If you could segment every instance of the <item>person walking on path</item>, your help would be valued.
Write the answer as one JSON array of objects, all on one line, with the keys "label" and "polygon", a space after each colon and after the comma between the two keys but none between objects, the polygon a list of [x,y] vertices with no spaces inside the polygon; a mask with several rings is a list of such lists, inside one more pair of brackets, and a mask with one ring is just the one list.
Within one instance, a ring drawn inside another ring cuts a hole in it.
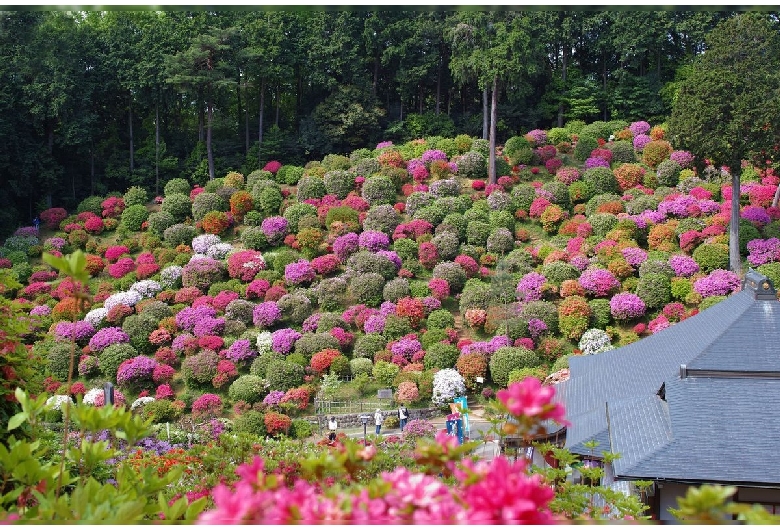
[{"label": "person walking on path", "polygon": [[401,405],[398,410],[400,425],[400,430],[403,431],[406,424],[408,420],[409,415],[408,410],[405,405]]},{"label": "person walking on path", "polygon": [[334,442],[336,438],[337,422],[335,418],[335,416],[331,416],[331,417],[328,423],[329,433],[328,438],[330,442]]},{"label": "person walking on path", "polygon": [[375,424],[376,430],[375,431],[376,435],[379,435],[381,429],[383,418],[381,411],[381,409],[377,408],[375,414],[374,413]]}]

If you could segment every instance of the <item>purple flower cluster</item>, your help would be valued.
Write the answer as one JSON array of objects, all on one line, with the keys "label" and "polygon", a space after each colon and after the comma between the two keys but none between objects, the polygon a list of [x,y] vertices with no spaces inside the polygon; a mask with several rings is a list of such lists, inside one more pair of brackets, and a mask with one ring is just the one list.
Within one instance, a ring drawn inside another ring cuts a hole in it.
[{"label": "purple flower cluster", "polygon": [[253,359],[258,353],[251,348],[251,342],[247,339],[239,339],[234,341],[225,353],[225,358],[237,363]]},{"label": "purple flower cluster", "polygon": [[502,335],[496,335],[489,341],[479,341],[466,345],[461,348],[461,355],[472,353],[479,353],[484,355],[489,358],[499,348],[512,345],[512,341],[508,336]]},{"label": "purple flower cluster", "polygon": [[395,356],[401,356],[408,360],[411,360],[412,356],[418,351],[422,350],[422,346],[419,340],[407,337],[403,337],[394,343],[391,347],[391,353]]},{"label": "purple flower cluster", "polygon": [[780,240],[777,238],[771,238],[769,239],[756,239],[752,240],[747,243],[747,249],[749,253],[747,259],[750,264],[755,267],[768,263],[780,260]]},{"label": "purple flower cluster", "polygon": [[304,259],[299,259],[297,262],[289,264],[285,266],[285,280],[288,284],[299,285],[313,281],[316,277],[316,273],[308,260]]},{"label": "purple flower cluster", "polygon": [[672,268],[676,276],[685,277],[690,277],[701,269],[698,264],[692,257],[686,255],[678,254],[679,255],[674,255],[669,258],[669,264]]},{"label": "purple flower cluster", "polygon": [[261,229],[266,238],[271,245],[276,245],[282,242],[288,231],[288,223],[287,219],[281,216],[273,216],[264,219],[261,224]]},{"label": "purple flower cluster", "polygon": [[636,134],[633,139],[633,146],[636,151],[642,151],[647,144],[652,141],[651,137],[645,134]]},{"label": "purple flower cluster", "polygon": [[127,362],[121,364],[117,372],[117,383],[120,385],[145,381],[151,381],[154,370],[158,363],[152,358],[141,355],[133,358]]},{"label": "purple flower cluster", "polygon": [[289,328],[283,328],[272,333],[272,350],[278,353],[287,354],[291,352],[295,343],[301,336],[301,334],[293,329]]},{"label": "purple flower cluster", "polygon": [[535,318],[531,318],[528,322],[529,333],[531,337],[535,339],[542,335],[548,328],[547,324],[542,320]]},{"label": "purple flower cluster", "polygon": [[400,270],[402,264],[402,260],[395,251],[389,250],[381,250],[376,252],[376,255],[381,256],[386,258],[394,264],[396,268],[396,270]]},{"label": "purple flower cluster", "polygon": [[448,156],[444,151],[437,149],[432,149],[424,152],[421,157],[422,162],[427,165],[434,161],[439,160],[448,161]]},{"label": "purple flower cluster", "polygon": [[546,277],[542,274],[533,271],[524,275],[518,283],[516,290],[518,300],[524,302],[528,302],[541,300],[542,292],[542,287],[546,280]]},{"label": "purple flower cluster", "polygon": [[389,248],[390,242],[389,236],[383,232],[374,230],[369,230],[362,232],[359,236],[358,243],[360,248],[368,250],[372,252],[376,252],[380,250],[386,250]]},{"label": "purple flower cluster", "polygon": [[724,296],[739,290],[741,284],[739,276],[735,272],[721,269],[716,269],[707,276],[694,282],[693,289],[704,298],[712,296]]},{"label": "purple flower cluster", "polygon": [[77,342],[85,341],[95,334],[95,329],[91,323],[81,320],[82,321],[72,322],[62,321],[57,323],[54,332],[56,340],[73,340]]},{"label": "purple flower cluster", "polygon": [[743,208],[740,214],[740,217],[754,223],[757,223],[763,226],[770,223],[771,219],[764,208],[760,206],[756,206],[748,205]]},{"label": "purple flower cluster", "polygon": [[646,260],[648,255],[646,251],[638,247],[625,247],[621,252],[624,258],[628,264],[635,268],[639,267]]},{"label": "purple flower cluster", "polygon": [[385,301],[380,305],[379,312],[380,316],[386,317],[390,315],[395,314],[396,308],[396,304],[389,301]]},{"label": "purple flower cluster", "polygon": [[393,146],[393,142],[391,141],[384,141],[377,144],[375,150],[379,150],[391,147]]},{"label": "purple flower cluster", "polygon": [[269,301],[257,304],[253,310],[253,322],[255,326],[268,328],[280,320],[282,316],[282,312],[275,301]]},{"label": "purple flower cluster", "polygon": [[609,295],[611,291],[620,287],[620,283],[610,271],[605,269],[588,269],[583,271],[578,281],[588,294],[598,297],[604,297]]},{"label": "purple flower cluster", "polygon": [[372,315],[365,320],[363,328],[365,333],[382,333],[384,330],[385,321],[385,317],[381,315]]},{"label": "purple flower cluster", "polygon": [[646,304],[638,295],[631,293],[620,293],[613,296],[610,301],[610,308],[612,316],[617,320],[630,320],[642,317],[646,311]]},{"label": "purple flower cluster", "polygon": [[670,160],[671,160],[677,163],[683,168],[688,168],[692,165],[694,160],[694,156],[690,152],[682,150],[674,150],[670,155]]},{"label": "purple flower cluster", "polygon": [[342,263],[346,262],[350,255],[358,251],[359,247],[359,235],[353,232],[348,233],[336,238],[332,244],[333,251]]},{"label": "purple flower cluster", "polygon": [[224,331],[225,323],[225,319],[221,317],[215,318],[206,316],[197,321],[192,331],[196,337],[201,337],[209,335],[221,335]]},{"label": "purple flower cluster", "polygon": [[263,404],[269,406],[274,406],[279,405],[282,399],[286,393],[284,391],[276,390],[272,390],[263,400]]},{"label": "purple flower cluster", "polygon": [[697,201],[697,205],[703,214],[714,214],[720,212],[721,204],[713,200],[709,199],[702,199]]},{"label": "purple flower cluster", "polygon": [[47,305],[40,305],[33,307],[30,311],[30,316],[47,316],[51,314],[51,308]]},{"label": "purple flower cluster", "polygon": [[588,157],[585,162],[585,169],[591,169],[597,167],[602,167],[609,168],[611,164],[607,160],[601,157]]},{"label": "purple flower cluster", "polygon": [[67,242],[63,238],[59,237],[52,237],[44,240],[44,249],[50,249],[60,251],[63,249]]},{"label": "purple flower cluster", "polygon": [[537,146],[547,144],[547,134],[545,130],[535,129],[530,131],[525,135],[531,137]]},{"label": "purple flower cluster", "polygon": [[435,310],[440,309],[442,305],[441,300],[435,297],[431,296],[427,296],[422,299],[423,305],[427,314],[428,314]]},{"label": "purple flower cluster", "polygon": [[171,347],[174,352],[180,353],[184,352],[185,349],[189,342],[194,339],[193,335],[189,333],[183,333],[178,335],[173,339]]},{"label": "purple flower cluster", "polygon": [[130,339],[127,333],[120,327],[108,327],[97,331],[92,337],[89,342],[89,348],[94,352],[101,351],[111,345],[130,342]]},{"label": "purple flower cluster", "polygon": [[641,134],[647,134],[651,128],[650,124],[646,121],[635,121],[629,125],[629,129],[632,133],[634,137]]},{"label": "purple flower cluster", "polygon": [[695,198],[689,195],[680,195],[669,200],[665,200],[660,203],[657,210],[665,215],[680,218],[684,218],[690,216],[690,208],[695,205],[698,206],[697,201]]},{"label": "purple flower cluster", "polygon": [[590,260],[585,255],[580,254],[570,257],[569,263],[576,268],[581,271],[585,270],[590,264]]},{"label": "purple flower cluster", "polygon": [[194,307],[186,307],[176,314],[175,319],[176,324],[181,330],[192,331],[198,322],[203,319],[216,317],[217,312],[213,307],[205,305]]}]

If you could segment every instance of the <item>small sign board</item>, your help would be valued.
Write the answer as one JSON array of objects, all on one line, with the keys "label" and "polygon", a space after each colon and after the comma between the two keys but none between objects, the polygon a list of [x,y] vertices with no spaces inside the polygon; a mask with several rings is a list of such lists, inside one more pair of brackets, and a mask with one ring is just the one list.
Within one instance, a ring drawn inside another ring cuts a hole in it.
[{"label": "small sign board", "polygon": [[480,383],[484,383],[484,378],[479,376],[475,378],[476,382],[482,384]]},{"label": "small sign board", "polygon": [[383,389],[378,389],[377,393],[377,397],[380,399],[392,399],[393,395],[393,390],[390,388],[385,388]]}]

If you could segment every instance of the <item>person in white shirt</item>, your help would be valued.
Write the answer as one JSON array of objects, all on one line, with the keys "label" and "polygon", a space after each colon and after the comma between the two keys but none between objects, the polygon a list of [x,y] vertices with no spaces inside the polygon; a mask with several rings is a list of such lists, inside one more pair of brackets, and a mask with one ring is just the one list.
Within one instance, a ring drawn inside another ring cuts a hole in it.
[{"label": "person in white shirt", "polygon": [[379,435],[381,429],[383,418],[381,411],[381,409],[377,408],[374,416],[376,429],[375,431],[376,435]]},{"label": "person in white shirt", "polygon": [[329,433],[328,437],[331,442],[335,441],[336,437],[337,423],[335,416],[331,416],[331,417],[328,423]]},{"label": "person in white shirt", "polygon": [[400,423],[400,430],[403,431],[408,420],[409,415],[408,410],[405,405],[400,405],[398,411]]}]

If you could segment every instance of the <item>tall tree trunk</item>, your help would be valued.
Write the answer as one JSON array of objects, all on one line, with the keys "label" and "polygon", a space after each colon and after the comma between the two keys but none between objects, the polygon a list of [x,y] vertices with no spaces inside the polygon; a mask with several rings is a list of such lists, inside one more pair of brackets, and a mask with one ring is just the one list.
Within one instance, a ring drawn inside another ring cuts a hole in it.
[{"label": "tall tree trunk", "polygon": [[731,218],[729,236],[729,253],[730,269],[737,274],[741,275],[741,262],[739,250],[739,218],[740,179],[736,172],[732,176]]},{"label": "tall tree trunk", "polygon": [[374,67],[372,87],[372,96],[376,97],[377,93],[378,79],[380,64],[380,56],[378,50],[374,60]]},{"label": "tall tree trunk", "polygon": [[155,194],[159,196],[159,156],[160,140],[159,117],[159,99],[155,104]]},{"label": "tall tree trunk", "polygon": [[[568,48],[564,44],[563,49],[562,57],[561,74],[561,78],[563,83],[564,91],[566,84],[567,79],[568,61],[569,57],[569,52]],[[564,111],[564,105],[562,101],[558,105],[557,127],[563,127]]]},{"label": "tall tree trunk", "polygon": [[606,57],[606,53],[602,51],[602,68],[603,90],[604,95],[603,120],[608,122],[607,117],[607,104],[606,100],[607,92],[607,74]]},{"label": "tall tree trunk", "polygon": [[[245,147],[245,157],[248,157],[250,144],[249,124],[248,111],[248,102],[244,110],[244,125]],[[244,83],[244,88],[245,98],[248,100],[247,91],[246,77]]]},{"label": "tall tree trunk", "polygon": [[94,195],[95,191],[95,165],[94,146],[91,141],[90,154],[90,195]]},{"label": "tall tree trunk", "polygon": [[265,81],[266,80],[262,79],[260,85],[259,113],[258,116],[258,164],[262,164],[261,154],[261,150],[263,139],[263,126],[265,98]]},{"label": "tall tree trunk", "polygon": [[436,101],[435,112],[437,116],[440,114],[441,92],[442,65],[443,60],[442,58],[441,45],[440,48],[439,58],[437,72],[436,97]]},{"label": "tall tree trunk", "polygon": [[780,186],[779,184],[775,192],[772,203],[772,207],[776,208],[778,207],[778,203],[780,200]]},{"label": "tall tree trunk", "polygon": [[209,180],[213,180],[215,178],[214,161],[212,147],[212,130],[213,108],[213,104],[210,97],[207,106],[208,119],[206,135],[207,153],[208,162]]},{"label": "tall tree trunk", "polygon": [[496,183],[496,140],[497,118],[497,89],[498,77],[494,75],[491,99],[491,116],[490,123],[489,146],[489,165],[488,169],[489,183],[494,184]]},{"label": "tall tree trunk", "polygon": [[131,96],[128,109],[129,109],[129,152],[130,172],[133,173],[134,171],[134,140],[133,123],[132,100]]},{"label": "tall tree trunk", "polygon": [[422,83],[418,84],[418,91],[419,109],[419,113],[423,115],[424,109],[424,99],[423,88]]},{"label": "tall tree trunk", "polygon": [[280,89],[279,85],[276,85],[275,90],[275,126],[279,127],[280,111]]},{"label": "tall tree trunk", "polygon": [[488,89],[486,86],[483,90],[483,122],[482,139],[487,140],[489,136],[489,126],[488,93]]},{"label": "tall tree trunk", "polygon": [[200,142],[204,141],[204,121],[205,123],[204,114],[203,101],[202,92],[199,92],[198,97],[198,141]]}]

